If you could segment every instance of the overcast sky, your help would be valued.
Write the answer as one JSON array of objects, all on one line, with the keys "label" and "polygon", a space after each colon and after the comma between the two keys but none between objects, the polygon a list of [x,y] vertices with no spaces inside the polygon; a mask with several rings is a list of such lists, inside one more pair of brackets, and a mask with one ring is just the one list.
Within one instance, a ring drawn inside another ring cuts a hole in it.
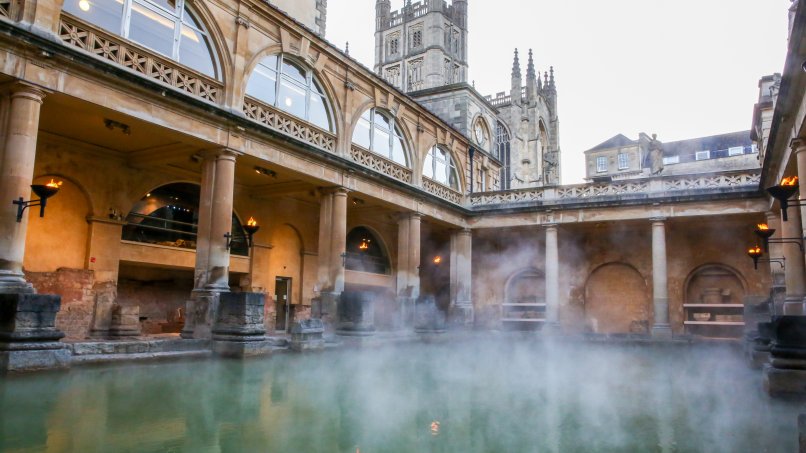
[{"label": "overcast sky", "polygon": [[[639,132],[657,133],[664,142],[751,129],[753,107],[758,97],[758,79],[764,75],[782,71],[786,52],[787,16],[789,0],[469,0],[469,48],[470,80],[485,95],[509,90],[514,47],[518,47],[524,57],[533,48],[538,69],[542,71],[554,65],[558,88],[563,184],[581,183],[584,176],[584,151],[619,133],[636,140]],[[328,4],[327,39],[342,49],[349,40],[351,55],[370,68],[374,65],[374,0],[331,0]],[[403,0],[392,0],[393,11],[403,6]]]}]

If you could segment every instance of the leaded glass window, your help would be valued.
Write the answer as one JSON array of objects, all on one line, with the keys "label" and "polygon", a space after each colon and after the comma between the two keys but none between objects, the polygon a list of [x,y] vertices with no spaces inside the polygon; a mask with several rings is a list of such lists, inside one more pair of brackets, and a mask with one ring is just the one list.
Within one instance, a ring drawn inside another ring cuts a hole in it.
[{"label": "leaded glass window", "polygon": [[365,112],[360,118],[353,135],[353,143],[380,155],[401,165],[409,167],[404,138],[395,117],[373,108]]},{"label": "leaded glass window", "polygon": [[220,79],[220,73],[209,35],[200,22],[186,4],[186,0],[65,0],[64,11],[110,32],[122,36],[210,77]]},{"label": "leaded glass window", "polygon": [[264,58],[257,66],[251,76],[247,85],[246,94],[269,105],[276,107],[323,129],[333,132],[332,117],[328,102],[323,89],[311,72],[293,60],[281,55],[273,55]]}]

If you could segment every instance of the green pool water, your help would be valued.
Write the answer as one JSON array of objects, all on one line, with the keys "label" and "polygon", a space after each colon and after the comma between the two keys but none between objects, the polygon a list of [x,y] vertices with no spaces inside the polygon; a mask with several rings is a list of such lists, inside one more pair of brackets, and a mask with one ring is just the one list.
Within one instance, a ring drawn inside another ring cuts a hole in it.
[{"label": "green pool water", "polygon": [[488,338],[458,342],[331,352],[304,356],[283,355],[248,361],[202,361],[75,369],[67,373],[39,374],[0,379],[0,452],[347,452],[352,453],[431,452],[797,452],[797,414],[802,408],[799,404],[769,400],[761,391],[760,372],[749,370],[735,351],[713,347],[632,347],[590,344],[552,345],[528,339]]}]

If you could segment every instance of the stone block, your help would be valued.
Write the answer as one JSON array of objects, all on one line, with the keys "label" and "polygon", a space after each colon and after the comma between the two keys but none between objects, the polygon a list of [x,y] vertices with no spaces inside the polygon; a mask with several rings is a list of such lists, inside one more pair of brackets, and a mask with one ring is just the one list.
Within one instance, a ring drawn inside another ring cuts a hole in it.
[{"label": "stone block", "polygon": [[215,354],[225,357],[239,358],[271,354],[273,347],[272,343],[267,340],[264,319],[265,295],[261,293],[220,293],[216,318],[212,331],[213,342],[212,349]]},{"label": "stone block", "polygon": [[60,309],[61,301],[60,296],[31,294],[0,294],[0,343],[17,343],[55,342],[63,338],[64,334],[55,327],[56,316]]},{"label": "stone block", "polygon": [[338,321],[336,327],[337,334],[351,336],[367,336],[374,335],[375,331],[374,320],[375,315],[374,310],[374,301],[375,293],[367,291],[346,291],[342,293],[338,303],[337,317]]},{"label": "stone block", "polygon": [[289,346],[291,350],[299,352],[324,349],[325,344],[324,335],[325,328],[323,322],[318,319],[309,319],[293,323],[291,330],[291,341]]},{"label": "stone block", "polygon": [[222,357],[235,358],[241,358],[262,356],[270,354],[273,350],[273,346],[272,342],[267,340],[259,341],[220,341],[214,340],[212,344],[212,349],[215,354]]},{"label": "stone block", "polygon": [[770,396],[780,398],[788,398],[795,397],[802,398],[806,393],[806,370],[782,369],[775,368],[771,363],[764,366],[763,377],[763,383],[764,389]]},{"label": "stone block", "polygon": [[71,359],[71,354],[62,344],[56,343],[52,349],[18,350],[0,350],[0,374],[62,369],[66,369],[70,367]]},{"label": "stone block", "polygon": [[764,366],[764,390],[773,397],[806,397],[806,317],[800,316],[778,316],[773,318],[771,326],[772,340],[770,344],[770,356],[769,363]]},{"label": "stone block", "polygon": [[112,309],[112,316],[111,323],[108,334],[112,337],[124,337],[139,336],[141,332],[140,324],[139,320],[140,312],[139,306],[123,306],[119,304],[115,304]]},{"label": "stone block", "polygon": [[420,296],[417,300],[414,311],[414,328],[417,333],[444,333],[447,329],[446,314],[438,308],[434,296]]}]

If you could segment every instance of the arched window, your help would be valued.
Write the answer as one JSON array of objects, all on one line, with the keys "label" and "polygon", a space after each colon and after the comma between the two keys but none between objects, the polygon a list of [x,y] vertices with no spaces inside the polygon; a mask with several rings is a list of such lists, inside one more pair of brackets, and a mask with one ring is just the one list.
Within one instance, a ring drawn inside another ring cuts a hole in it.
[{"label": "arched window", "polygon": [[409,166],[403,135],[394,117],[378,110],[373,108],[365,112],[360,118],[353,135],[352,141],[356,144],[395,162],[405,166]]},{"label": "arched window", "polygon": [[370,230],[364,227],[357,227],[350,231],[346,240],[345,267],[347,270],[385,275],[390,273],[390,269],[389,260],[385,253],[381,244]]},{"label": "arched window", "polygon": [[477,145],[482,149],[489,149],[490,144],[489,143],[489,130],[486,123],[480,116],[476,121],[474,125],[473,133],[473,137]]},{"label": "arched window", "polygon": [[509,190],[511,187],[511,138],[509,132],[501,122],[498,122],[496,128],[496,140],[495,157],[504,164],[501,169],[501,190]]},{"label": "arched window", "polygon": [[[186,183],[175,183],[159,187],[144,196],[132,209],[126,218],[126,224],[123,229],[122,240],[196,250],[197,238],[197,230],[199,211],[200,189],[198,185]],[[238,218],[233,213],[232,220],[232,255],[248,256],[248,249],[245,232]]]},{"label": "arched window", "polygon": [[168,57],[205,75],[219,79],[220,73],[209,35],[200,22],[186,4],[186,0],[65,0],[64,11],[115,34],[122,36]]},{"label": "arched window", "polygon": [[265,103],[278,108],[328,131],[333,132],[330,111],[324,91],[314,77],[312,71],[307,70],[301,65],[282,55],[273,55],[264,58],[256,67],[249,80],[246,91],[247,95]]},{"label": "arched window", "polygon": [[435,145],[429,152],[425,160],[425,164],[423,170],[423,175],[428,178],[459,191],[459,182],[457,170],[453,159],[450,153]]}]

